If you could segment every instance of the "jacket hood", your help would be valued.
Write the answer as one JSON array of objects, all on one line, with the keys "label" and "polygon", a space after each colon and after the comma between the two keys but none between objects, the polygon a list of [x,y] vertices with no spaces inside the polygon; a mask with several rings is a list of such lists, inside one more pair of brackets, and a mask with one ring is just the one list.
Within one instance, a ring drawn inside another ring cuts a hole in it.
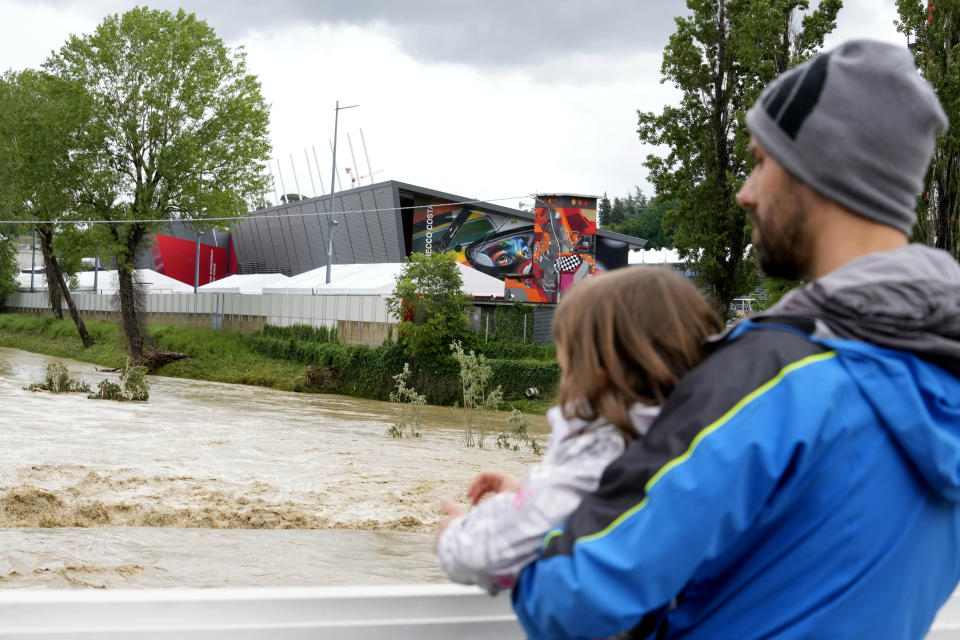
[{"label": "jacket hood", "polygon": [[914,354],[960,376],[960,265],[946,252],[915,243],[899,249],[866,255],[854,260],[800,289],[792,291],[763,315],[794,315],[820,320],[827,330],[824,336],[857,340]]},{"label": "jacket hood", "polygon": [[897,250],[863,256],[788,295],[763,315],[773,322],[778,314],[814,319],[817,328],[813,337],[835,350],[878,418],[931,488],[946,498],[960,501],[960,265],[947,253],[921,245],[910,245]]}]

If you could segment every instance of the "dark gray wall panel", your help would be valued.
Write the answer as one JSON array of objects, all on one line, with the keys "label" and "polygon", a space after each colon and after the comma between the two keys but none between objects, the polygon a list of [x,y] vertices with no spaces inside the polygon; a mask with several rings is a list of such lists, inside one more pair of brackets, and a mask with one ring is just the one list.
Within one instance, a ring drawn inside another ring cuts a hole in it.
[{"label": "dark gray wall panel", "polygon": [[405,253],[400,241],[402,229],[398,228],[397,220],[399,219],[395,208],[400,205],[395,199],[395,190],[390,182],[376,187],[373,191],[377,208],[381,210],[378,213],[380,230],[383,238],[388,262],[400,262],[405,258]]},{"label": "dark gray wall panel", "polygon": [[288,218],[291,226],[295,250],[297,257],[297,264],[296,273],[300,273],[311,270],[313,257],[315,252],[309,240],[306,224],[306,218],[304,214],[313,209],[309,205],[299,204],[296,207],[296,212],[295,217]]},{"label": "dark gray wall panel", "polygon": [[342,262],[359,263],[367,263],[372,262],[372,257],[366,231],[361,212],[362,206],[358,193],[348,193],[339,200],[342,212],[338,217],[340,227],[337,232],[338,236],[342,230],[347,231],[340,237],[335,237],[335,242],[339,241],[338,248],[345,245],[349,246],[349,258],[344,258]]}]

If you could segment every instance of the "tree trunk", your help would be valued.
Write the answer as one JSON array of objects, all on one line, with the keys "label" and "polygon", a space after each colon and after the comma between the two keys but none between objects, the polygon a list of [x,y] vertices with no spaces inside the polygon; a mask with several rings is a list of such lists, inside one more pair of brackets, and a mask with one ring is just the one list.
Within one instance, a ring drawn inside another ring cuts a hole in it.
[{"label": "tree trunk", "polygon": [[[84,348],[92,346],[94,341],[89,334],[74,302],[52,248],[52,230],[42,231],[37,232],[41,239],[41,245],[44,249],[44,255],[47,262],[48,288],[54,287],[58,288],[67,304],[69,312],[76,326]],[[62,309],[58,315],[62,320]]]},{"label": "tree trunk", "polygon": [[44,262],[44,270],[46,279],[48,298],[53,313],[57,319],[63,319],[61,290],[59,280],[56,276],[54,270],[55,259],[53,254],[52,239],[52,232],[48,230],[44,230],[38,227],[37,232],[40,239],[41,252]]},{"label": "tree trunk", "polygon": [[135,289],[134,278],[134,270],[136,250],[141,234],[131,229],[130,236],[127,240],[124,255],[118,257],[118,275],[121,319],[123,329],[131,359],[135,362],[139,362],[143,358],[144,344],[144,332],[138,314],[138,293]]}]

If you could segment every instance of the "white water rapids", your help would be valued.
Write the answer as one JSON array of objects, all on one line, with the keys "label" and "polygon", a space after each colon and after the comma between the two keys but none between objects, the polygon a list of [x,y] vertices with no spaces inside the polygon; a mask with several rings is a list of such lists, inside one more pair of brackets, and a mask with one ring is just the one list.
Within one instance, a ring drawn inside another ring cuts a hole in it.
[{"label": "white water rapids", "polygon": [[[483,468],[500,468],[521,476],[536,457],[530,453],[496,449],[495,431],[507,429],[505,412],[490,416],[485,449],[464,447],[458,409],[426,407],[422,438],[394,439],[385,434],[394,416],[390,403],[327,395],[297,394],[253,387],[150,376],[151,396],[147,404],[89,400],[84,395],[29,392],[22,388],[43,379],[47,362],[63,361],[73,376],[95,385],[110,374],[96,372],[94,366],[0,347],[0,587],[190,587],[398,583],[443,581],[432,555],[433,529],[441,514],[438,501],[449,496],[465,502],[464,491],[470,478]],[[542,416],[530,417],[541,442],[548,428]]]}]

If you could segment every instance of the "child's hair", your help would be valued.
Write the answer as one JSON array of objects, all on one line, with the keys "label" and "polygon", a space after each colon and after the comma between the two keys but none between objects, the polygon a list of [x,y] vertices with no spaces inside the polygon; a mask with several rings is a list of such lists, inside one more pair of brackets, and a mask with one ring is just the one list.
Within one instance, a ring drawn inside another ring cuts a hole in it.
[{"label": "child's hair", "polygon": [[667,268],[640,266],[623,268],[580,282],[564,294],[554,316],[553,330],[558,356],[562,369],[557,401],[566,416],[591,420],[601,416],[614,425],[629,439],[637,437],[628,412],[630,405],[637,402],[649,405],[662,404],[680,378],[704,359],[703,340],[724,327],[718,315],[685,277]]}]

